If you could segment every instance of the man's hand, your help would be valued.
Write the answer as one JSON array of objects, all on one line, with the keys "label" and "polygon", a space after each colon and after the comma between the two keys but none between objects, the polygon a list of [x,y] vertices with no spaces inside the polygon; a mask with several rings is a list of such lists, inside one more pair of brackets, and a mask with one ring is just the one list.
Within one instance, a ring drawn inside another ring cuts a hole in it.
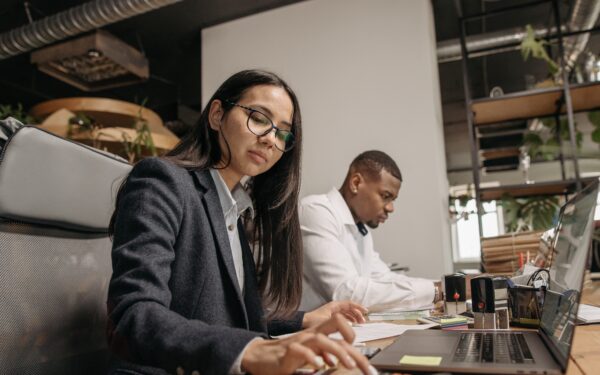
[{"label": "man's hand", "polygon": [[302,328],[306,329],[309,328],[314,327],[330,319],[333,314],[338,313],[343,315],[348,321],[355,323],[365,323],[365,319],[364,315],[369,311],[361,305],[348,300],[345,301],[336,301],[330,302],[310,312],[305,313],[302,324]]},{"label": "man's hand", "polygon": [[[276,340],[255,340],[249,344],[242,359],[242,370],[249,373],[255,374],[278,375],[291,374],[300,367],[308,364],[318,368],[323,366],[323,361],[331,366],[336,366],[338,363],[349,369],[359,368],[364,375],[374,375],[378,372],[369,364],[367,359],[351,346],[355,336],[349,323],[341,314],[336,313],[329,319],[314,327],[309,330],[305,330],[284,339]],[[331,340],[327,335],[336,332],[340,332],[344,340]]]}]

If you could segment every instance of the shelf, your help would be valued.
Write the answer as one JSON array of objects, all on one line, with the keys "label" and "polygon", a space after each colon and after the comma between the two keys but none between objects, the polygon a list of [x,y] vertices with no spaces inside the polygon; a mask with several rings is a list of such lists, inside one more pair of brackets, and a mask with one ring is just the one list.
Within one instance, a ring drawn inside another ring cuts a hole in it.
[{"label": "shelf", "polygon": [[[482,201],[499,200],[505,193],[515,198],[548,195],[560,195],[573,193],[576,189],[576,182],[573,178],[569,180],[555,181],[550,181],[528,184],[510,185],[480,189],[480,197]],[[592,178],[590,179],[581,179],[583,186],[596,179]]]},{"label": "shelf", "polygon": [[[556,111],[558,102],[561,98],[563,93],[563,86],[531,90],[509,94],[496,98],[488,98],[473,100],[471,108],[474,115],[474,124],[477,126],[513,120],[522,120],[553,115]],[[573,110],[574,112],[590,110],[600,107],[600,82],[571,85],[570,88]],[[565,112],[564,103],[561,108],[561,113]]]},{"label": "shelf", "polygon": [[[33,116],[45,119],[37,126],[60,137],[66,138],[117,154],[130,159],[134,157],[150,156],[151,150],[144,147],[141,153],[132,153],[125,150],[125,144],[132,145],[140,133],[133,127],[139,119],[138,115],[146,120],[150,136],[154,147],[159,154],[172,149],[179,142],[179,138],[166,128],[158,115],[150,109],[139,106],[135,104],[106,98],[67,98],[52,100],[38,104],[31,111]],[[89,116],[96,122],[93,129],[87,129],[79,127],[72,128],[69,124],[71,120],[78,113],[83,113]]]},{"label": "shelf", "polygon": [[485,149],[479,151],[481,159],[487,160],[510,157],[519,157],[520,151],[518,147],[502,147],[504,148]]},{"label": "shelf", "polygon": [[30,114],[37,118],[45,118],[57,111],[64,108],[76,113],[83,113],[91,117],[99,123],[108,126],[127,127],[131,127],[136,119],[140,116],[148,122],[148,126],[153,133],[162,134],[166,136],[175,137],[164,125],[160,117],[153,110],[128,102],[107,98],[85,97],[74,97],[49,100],[38,104],[30,110]]}]

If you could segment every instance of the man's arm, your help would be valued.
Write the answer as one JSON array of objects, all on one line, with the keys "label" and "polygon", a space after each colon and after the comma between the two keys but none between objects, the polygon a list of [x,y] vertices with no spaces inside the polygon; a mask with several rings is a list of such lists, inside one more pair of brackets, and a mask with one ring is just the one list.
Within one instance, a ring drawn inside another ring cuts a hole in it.
[{"label": "man's arm", "polygon": [[417,301],[414,305],[415,307],[422,306],[426,306],[434,303],[436,298],[435,281],[423,278],[411,277],[407,276],[404,274],[391,271],[387,265],[382,261],[378,252],[373,251],[371,255],[371,278],[383,282],[389,282],[401,284],[404,283],[411,285],[411,289],[415,291],[415,297]]},{"label": "man's arm", "polygon": [[350,254],[344,245],[341,238],[343,230],[330,208],[318,203],[313,203],[302,206],[300,217],[304,250],[304,275],[315,291],[328,301],[349,299],[366,307],[371,311],[375,311],[393,308],[416,308],[429,305],[433,302],[434,294],[433,282],[427,280],[410,278],[400,275],[395,275],[388,269],[389,277],[383,278],[374,278],[369,275],[361,275]]}]

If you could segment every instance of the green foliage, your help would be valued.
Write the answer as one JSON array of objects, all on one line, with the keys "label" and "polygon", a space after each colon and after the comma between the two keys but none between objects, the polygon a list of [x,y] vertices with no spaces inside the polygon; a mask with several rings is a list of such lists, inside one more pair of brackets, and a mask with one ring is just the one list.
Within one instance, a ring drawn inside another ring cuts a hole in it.
[{"label": "green foliage", "polygon": [[560,207],[559,200],[557,197],[546,197],[516,198],[506,195],[498,203],[504,207],[504,219],[506,232],[517,232],[533,230],[545,230],[553,226],[553,219],[557,213]]},{"label": "green foliage", "polygon": [[0,121],[8,117],[12,117],[24,124],[31,124],[35,123],[35,119],[24,111],[22,104],[18,103],[14,108],[11,104],[4,105],[0,105]]},{"label": "green foliage", "polygon": [[[558,127],[554,117],[540,118],[540,120],[543,126],[540,130],[530,131],[525,134],[523,140],[523,145],[527,147],[528,152],[532,159],[538,158],[542,158],[546,160],[553,160],[560,153],[560,146],[557,137],[557,131],[562,140],[570,140],[568,121],[566,118],[561,118]],[[583,140],[583,133],[578,128],[577,123],[575,123],[576,145],[580,150]]]},{"label": "green foliage", "polygon": [[133,127],[136,131],[136,135],[134,139],[130,139],[127,134],[122,133],[123,138],[122,142],[124,150],[127,155],[130,162],[133,163],[136,158],[141,158],[144,150],[148,150],[153,156],[157,156],[157,151],[153,141],[151,132],[147,120],[142,117],[142,112],[148,99],[146,97],[140,105],[137,117],[134,122]]},{"label": "green foliage", "polygon": [[591,134],[591,139],[596,143],[600,143],[600,111],[592,111],[588,112],[588,118],[593,126],[595,127]]},{"label": "green foliage", "polygon": [[522,56],[525,62],[528,60],[529,56],[535,58],[544,60],[547,64],[550,74],[555,75],[558,71],[558,66],[548,55],[546,51],[545,47],[548,43],[544,40],[536,37],[532,27],[529,23],[526,27],[527,34],[523,39],[520,47]]},{"label": "green foliage", "polygon": [[83,113],[79,112],[69,119],[67,131],[67,137],[72,137],[76,132],[90,131],[94,130],[96,126],[95,121],[90,117]]},{"label": "green foliage", "polygon": [[[143,158],[144,152],[148,151],[151,155],[156,156],[157,152],[147,120],[142,117],[142,113],[146,100],[144,100],[140,106],[138,113],[131,127],[135,130],[135,135],[133,138],[125,132],[121,132],[121,139],[115,139],[115,141],[120,141],[127,159],[132,163],[137,159]],[[113,138],[115,137],[102,131],[102,126],[92,118],[83,113],[76,113],[69,121],[67,132],[67,138],[72,138],[78,134],[90,132],[92,142],[92,146],[101,150],[102,147],[100,139],[101,136]]]},{"label": "green foliage", "polygon": [[77,112],[74,116],[69,119],[66,138],[73,139],[77,134],[86,133],[90,134],[92,143],[92,147],[100,149],[101,145],[99,139],[102,134],[100,131],[101,127],[94,119],[81,112]]}]

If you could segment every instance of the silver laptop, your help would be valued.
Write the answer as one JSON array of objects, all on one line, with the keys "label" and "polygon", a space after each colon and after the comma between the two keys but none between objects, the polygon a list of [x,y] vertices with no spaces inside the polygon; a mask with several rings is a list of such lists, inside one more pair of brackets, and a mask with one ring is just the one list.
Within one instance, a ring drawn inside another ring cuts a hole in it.
[{"label": "silver laptop", "polygon": [[401,335],[393,344],[383,350],[371,360],[372,365],[380,370],[437,372],[444,371],[484,374],[561,374],[565,372],[570,354],[578,306],[585,270],[588,263],[593,227],[593,219],[598,193],[598,181],[595,181],[566,203],[561,209],[555,252],[550,270],[550,280],[541,317],[540,329],[536,332],[532,331],[490,331],[470,330],[466,331],[410,330]]}]

